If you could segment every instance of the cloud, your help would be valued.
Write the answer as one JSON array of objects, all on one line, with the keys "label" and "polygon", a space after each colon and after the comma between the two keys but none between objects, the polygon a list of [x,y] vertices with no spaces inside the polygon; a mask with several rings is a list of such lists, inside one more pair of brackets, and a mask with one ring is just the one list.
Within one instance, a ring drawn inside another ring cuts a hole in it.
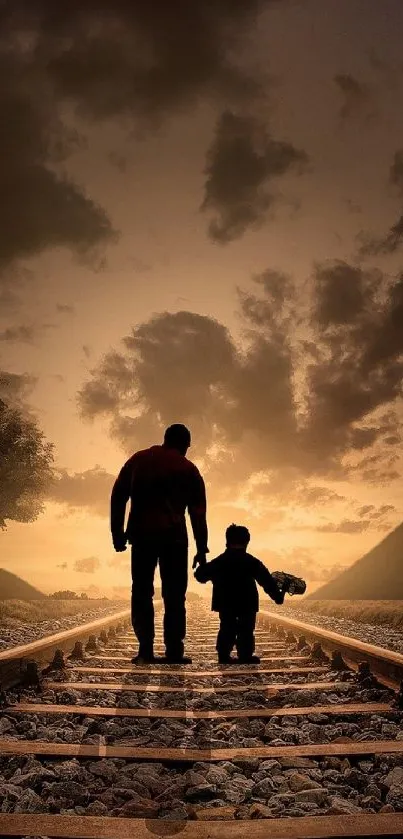
[{"label": "cloud", "polygon": [[104,517],[108,515],[110,495],[115,477],[97,465],[92,469],[77,473],[70,474],[64,469],[59,469],[55,479],[47,494],[47,500],[65,506],[69,513],[84,511],[93,515]]},{"label": "cloud", "polygon": [[308,548],[302,546],[276,552],[265,549],[258,551],[257,555],[272,572],[277,571],[283,571],[294,575],[300,577],[306,581],[308,586],[310,582],[324,582],[334,578],[346,568],[338,563],[334,563],[330,566],[325,564],[322,551],[318,550],[313,551]]},{"label": "cloud", "polygon": [[82,573],[93,573],[100,568],[101,564],[100,560],[96,557],[91,556],[84,558],[75,560],[73,570]]},{"label": "cloud", "polygon": [[403,196],[403,149],[400,149],[395,152],[392,164],[391,165],[389,173],[389,180],[391,184],[397,187]]},{"label": "cloud", "polygon": [[402,392],[403,368],[403,276],[394,279],[338,261],[315,266],[305,295],[297,296],[293,279],[270,269],[253,278],[253,289],[237,293],[243,344],[236,343],[226,327],[215,319],[190,312],[160,313],[134,328],[131,334],[122,340],[121,349],[109,352],[92,370],[77,397],[82,418],[105,417],[112,437],[128,453],[161,440],[163,429],[173,421],[187,422],[194,436],[190,455],[199,460],[217,498],[224,486],[231,495],[238,485],[243,492],[251,476],[262,474],[261,482],[269,484],[263,494],[279,497],[300,482],[300,504],[304,495],[316,504],[339,501],[325,489],[330,480],[349,478],[385,482],[397,471],[395,439],[400,439],[401,420],[397,409]]},{"label": "cloud", "polygon": [[89,598],[96,599],[101,596],[101,591],[100,587],[93,584],[90,584],[90,585],[82,588],[81,591],[87,594]]},{"label": "cloud", "polygon": [[321,525],[316,528],[319,532],[328,533],[335,533],[352,534],[364,532],[366,530],[371,526],[371,522],[368,520],[358,520],[344,519],[339,522],[331,522]]},{"label": "cloud", "polygon": [[25,45],[3,27],[3,47],[0,58],[0,104],[3,128],[0,139],[0,182],[3,194],[7,194],[7,201],[2,203],[0,211],[0,280],[3,290],[15,291],[25,278],[17,270],[12,271],[16,262],[37,255],[47,248],[66,247],[81,253],[112,237],[111,226],[103,210],[63,173],[59,166],[75,146],[75,138],[69,135],[58,114],[58,108],[52,98],[49,86],[39,68],[35,66],[35,45],[25,38]]},{"label": "cloud", "polygon": [[40,325],[20,325],[7,328],[0,332],[0,342],[11,343],[18,343],[35,344],[39,337],[41,332],[50,328],[54,328],[55,325],[50,323],[48,324],[45,323]]},{"label": "cloud", "polygon": [[344,121],[358,118],[363,119],[367,122],[374,119],[376,115],[373,93],[370,86],[358,81],[352,74],[339,74],[334,77],[334,81],[342,96],[342,102],[339,113],[340,119]]},{"label": "cloud", "polygon": [[7,404],[20,407],[24,406],[26,409],[26,401],[31,394],[37,382],[37,378],[29,374],[16,374],[4,370],[0,370],[0,398],[4,400]]},{"label": "cloud", "polygon": [[[384,256],[396,253],[399,249],[403,240],[403,212],[401,212],[396,221],[392,224],[387,233],[381,236],[375,236],[363,231],[359,233],[357,238],[359,245],[359,255],[366,257],[369,256]],[[389,170],[389,184],[396,188],[402,200],[403,198],[403,150],[400,149],[395,152],[393,160]]]},{"label": "cloud", "polygon": [[162,0],[152,0],[148,4],[117,0],[112,7],[107,0],[85,5],[63,1],[56,17],[51,0],[26,0],[19,4],[19,13],[9,17],[9,26],[13,29],[33,27],[37,38],[36,47],[37,61],[45,66],[60,99],[74,103],[83,114],[93,119],[135,115],[150,121],[193,104],[202,96],[212,99],[250,96],[257,84],[231,60],[239,36],[244,36],[247,29],[254,24],[260,9],[268,5],[268,1],[252,0],[247,4],[225,0],[186,3],[176,0],[167,4]]},{"label": "cloud", "polygon": [[403,212],[386,234],[382,236],[377,237],[362,231],[358,234],[357,238],[359,245],[359,255],[364,257],[373,256],[386,256],[396,253],[399,249],[403,240]]},{"label": "cloud", "polygon": [[[116,241],[117,236],[104,209],[67,176],[64,164],[73,151],[84,146],[86,127],[96,122],[115,120],[134,137],[158,130],[165,120],[208,101],[214,108],[248,106],[263,95],[262,73],[258,66],[246,68],[241,44],[249,30],[257,28],[259,15],[273,0],[250,0],[246,3],[218,0],[214,3],[153,0],[147,4],[118,0],[112,5],[107,1],[81,4],[62,0],[56,17],[52,0],[21,0],[17,7],[1,8],[2,49],[0,63],[0,105],[3,129],[0,141],[0,185],[8,197],[0,212],[0,300],[9,306],[18,301],[17,287],[22,281],[22,262],[49,248],[67,247],[82,257],[97,246]],[[272,167],[288,168],[291,147],[271,141]],[[112,153],[109,160],[123,170],[126,162]]]},{"label": "cloud", "polygon": [[[322,267],[317,267],[313,279],[313,302],[310,319],[318,354],[316,360],[307,366],[307,411],[309,418],[304,432],[307,446],[314,447],[318,455],[323,456],[368,448],[399,430],[398,416],[392,412],[385,418],[384,409],[394,405],[400,395],[403,369],[403,333],[398,325],[403,314],[403,275],[391,282],[380,272],[363,271],[340,261]],[[389,458],[387,450],[383,453]]]},{"label": "cloud", "polygon": [[361,517],[365,517],[366,516],[370,513],[375,510],[375,509],[374,505],[370,504],[369,505],[365,505],[361,506],[359,510],[357,511],[359,516]]},{"label": "cloud", "polygon": [[225,244],[239,238],[249,229],[257,228],[265,219],[277,201],[275,192],[266,190],[268,186],[274,187],[273,181],[290,171],[301,172],[308,159],[306,154],[289,143],[273,139],[267,132],[262,123],[253,117],[234,113],[226,109],[218,119],[214,138],[207,153],[205,193],[201,211],[214,215],[208,229],[210,239],[221,244]]},{"label": "cloud", "polygon": [[0,333],[0,341],[4,341],[5,343],[34,344],[37,334],[37,329],[33,326],[20,325],[22,326],[10,326],[6,329],[3,329]]},{"label": "cloud", "polygon": [[128,167],[128,158],[123,155],[122,154],[112,150],[109,153],[107,157],[110,164],[122,174],[126,174]]},{"label": "cloud", "polygon": [[62,314],[71,315],[75,313],[76,309],[74,305],[68,304],[57,303],[56,306],[57,311]]},{"label": "cloud", "polygon": [[57,566],[55,567],[62,569],[62,570],[66,570],[68,567],[68,563],[66,562],[64,562],[60,564],[55,565]]}]

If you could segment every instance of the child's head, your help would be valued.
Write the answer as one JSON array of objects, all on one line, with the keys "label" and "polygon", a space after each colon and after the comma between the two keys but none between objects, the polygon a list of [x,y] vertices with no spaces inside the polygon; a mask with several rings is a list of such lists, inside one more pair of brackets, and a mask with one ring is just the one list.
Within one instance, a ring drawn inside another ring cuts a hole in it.
[{"label": "child's head", "polygon": [[227,548],[246,548],[250,540],[250,534],[248,530],[245,526],[235,525],[237,524],[231,524],[226,531],[226,544]]}]

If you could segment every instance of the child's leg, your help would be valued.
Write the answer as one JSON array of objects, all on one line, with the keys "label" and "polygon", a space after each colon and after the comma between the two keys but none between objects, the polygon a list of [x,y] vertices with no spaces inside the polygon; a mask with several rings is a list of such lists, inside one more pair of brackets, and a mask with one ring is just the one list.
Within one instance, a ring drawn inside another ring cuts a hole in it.
[{"label": "child's leg", "polygon": [[219,611],[220,623],[220,627],[217,638],[216,648],[219,659],[224,659],[229,658],[235,642],[236,636],[236,615],[231,610]]},{"label": "child's leg", "polygon": [[256,620],[256,612],[247,611],[238,615],[238,622],[236,643],[239,659],[246,660],[250,659],[254,653],[255,645],[254,633]]}]

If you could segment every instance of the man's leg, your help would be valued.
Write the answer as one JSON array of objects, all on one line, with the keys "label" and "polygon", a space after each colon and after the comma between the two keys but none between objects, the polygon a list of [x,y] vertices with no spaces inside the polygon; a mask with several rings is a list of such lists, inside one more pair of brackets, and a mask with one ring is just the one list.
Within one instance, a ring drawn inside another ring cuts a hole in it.
[{"label": "man's leg", "polygon": [[164,639],[167,658],[182,659],[184,651],[184,641],[186,633],[186,609],[185,605],[188,580],[188,549],[186,545],[176,544],[161,547],[159,554],[159,562],[162,590],[162,596],[164,603]]},{"label": "man's leg", "polygon": [[247,611],[239,614],[238,619],[236,644],[238,653],[239,660],[250,660],[252,659],[255,647],[255,641],[254,634],[256,619],[256,612]]},{"label": "man's leg", "polygon": [[219,661],[223,662],[229,659],[236,639],[237,629],[237,621],[236,614],[230,610],[224,610],[219,612],[220,622],[220,626],[217,638],[216,650],[217,650]]},{"label": "man's leg", "polygon": [[132,589],[131,612],[133,629],[139,643],[139,656],[144,657],[152,657],[153,653],[154,633],[154,613],[153,600],[154,590],[153,581],[158,558],[156,551],[145,546],[132,546]]}]

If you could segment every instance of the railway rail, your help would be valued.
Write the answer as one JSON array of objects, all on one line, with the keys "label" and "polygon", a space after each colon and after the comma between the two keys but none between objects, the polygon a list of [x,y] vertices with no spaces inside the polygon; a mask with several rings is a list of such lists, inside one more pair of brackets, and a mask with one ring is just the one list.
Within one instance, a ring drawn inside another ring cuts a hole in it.
[{"label": "railway rail", "polygon": [[[326,837],[399,836],[403,835],[403,656],[271,612],[260,613],[256,638],[261,664],[218,666],[214,650],[217,622],[204,605],[189,609],[187,649],[194,663],[183,667],[158,663],[146,667],[130,664],[135,648],[126,611],[0,654],[0,762],[5,780],[0,785],[0,836],[106,839],[175,835],[181,833],[188,839],[238,839],[248,831],[254,839],[321,839]],[[163,655],[161,630],[157,631],[156,654]]]}]

